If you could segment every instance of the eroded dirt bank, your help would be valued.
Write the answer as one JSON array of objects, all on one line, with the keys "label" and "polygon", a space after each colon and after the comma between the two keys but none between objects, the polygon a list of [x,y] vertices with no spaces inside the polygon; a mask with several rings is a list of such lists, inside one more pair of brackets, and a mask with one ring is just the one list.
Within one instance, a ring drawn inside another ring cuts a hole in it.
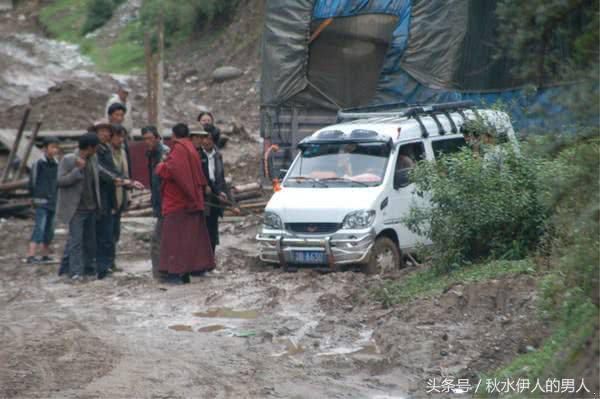
[{"label": "eroded dirt bank", "polygon": [[[25,266],[19,262],[17,249],[23,251],[31,221],[6,220],[0,226],[0,343],[0,398],[189,398],[193,397],[238,398],[395,398],[426,397],[426,379],[450,375],[456,378],[475,378],[477,373],[496,368],[530,345],[536,346],[544,334],[534,315],[535,297],[533,277],[523,276],[465,286],[455,286],[440,296],[385,310],[370,298],[368,289],[380,283],[378,278],[355,273],[320,274],[308,271],[287,274],[256,263],[252,238],[257,221],[250,219],[242,223],[223,225],[224,245],[219,251],[219,272],[205,278],[195,278],[190,286],[172,286],[156,283],[150,278],[147,250],[148,222],[138,220],[126,221],[119,265],[123,270],[110,279],[74,285],[56,276],[57,266]],[[59,230],[59,250],[65,231]]]}]

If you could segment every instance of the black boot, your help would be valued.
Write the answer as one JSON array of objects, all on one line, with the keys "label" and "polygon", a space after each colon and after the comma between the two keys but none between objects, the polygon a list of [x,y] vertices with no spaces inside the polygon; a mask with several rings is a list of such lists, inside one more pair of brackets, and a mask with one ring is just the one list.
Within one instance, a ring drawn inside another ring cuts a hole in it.
[{"label": "black boot", "polygon": [[183,284],[189,284],[191,281],[190,274],[188,273],[181,275],[181,280]]}]

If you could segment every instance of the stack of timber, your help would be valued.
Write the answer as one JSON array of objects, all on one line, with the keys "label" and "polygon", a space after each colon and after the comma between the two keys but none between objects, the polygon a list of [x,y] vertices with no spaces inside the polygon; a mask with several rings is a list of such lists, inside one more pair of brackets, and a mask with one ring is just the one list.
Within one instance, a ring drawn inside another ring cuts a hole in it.
[{"label": "stack of timber", "polygon": [[[240,209],[242,215],[246,215],[250,213],[259,213],[263,212],[266,205],[268,192],[258,183],[247,183],[232,186],[230,191],[234,201],[227,203],[221,202],[220,204],[224,209],[225,216],[232,216],[237,214],[233,211],[236,207]],[[153,214],[150,191],[145,190],[141,191],[135,191],[130,194],[130,201],[127,212],[123,215],[127,217],[151,217]]]}]

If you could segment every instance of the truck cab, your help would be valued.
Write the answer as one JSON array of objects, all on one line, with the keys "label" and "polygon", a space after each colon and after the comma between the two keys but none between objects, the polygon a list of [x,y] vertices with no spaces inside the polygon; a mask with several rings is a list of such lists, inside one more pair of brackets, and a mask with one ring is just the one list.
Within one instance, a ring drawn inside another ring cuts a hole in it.
[{"label": "truck cab", "polygon": [[420,244],[429,244],[426,240],[411,232],[402,222],[412,206],[428,206],[427,193],[419,196],[409,178],[409,171],[420,161],[431,161],[443,154],[455,152],[466,144],[460,128],[469,120],[484,119],[496,129],[501,129],[514,141],[514,132],[509,118],[505,113],[491,110],[475,110],[467,102],[407,108],[397,112],[339,113],[340,123],[322,128],[300,142],[297,155],[281,183],[281,190],[274,193],[266,208],[263,225],[257,237],[260,248],[260,258],[263,262],[280,264],[285,269],[289,267],[307,266],[338,271],[343,265],[358,265],[367,273],[382,273],[401,267],[404,256]]}]

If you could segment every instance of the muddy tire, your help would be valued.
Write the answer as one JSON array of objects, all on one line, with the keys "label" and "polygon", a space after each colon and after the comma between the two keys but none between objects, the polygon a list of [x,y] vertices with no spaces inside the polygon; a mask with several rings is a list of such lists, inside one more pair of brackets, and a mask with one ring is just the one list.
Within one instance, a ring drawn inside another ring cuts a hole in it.
[{"label": "muddy tire", "polygon": [[403,262],[401,253],[394,241],[386,237],[377,238],[369,256],[369,260],[366,264],[362,265],[362,271],[368,275],[385,274],[399,269]]}]

